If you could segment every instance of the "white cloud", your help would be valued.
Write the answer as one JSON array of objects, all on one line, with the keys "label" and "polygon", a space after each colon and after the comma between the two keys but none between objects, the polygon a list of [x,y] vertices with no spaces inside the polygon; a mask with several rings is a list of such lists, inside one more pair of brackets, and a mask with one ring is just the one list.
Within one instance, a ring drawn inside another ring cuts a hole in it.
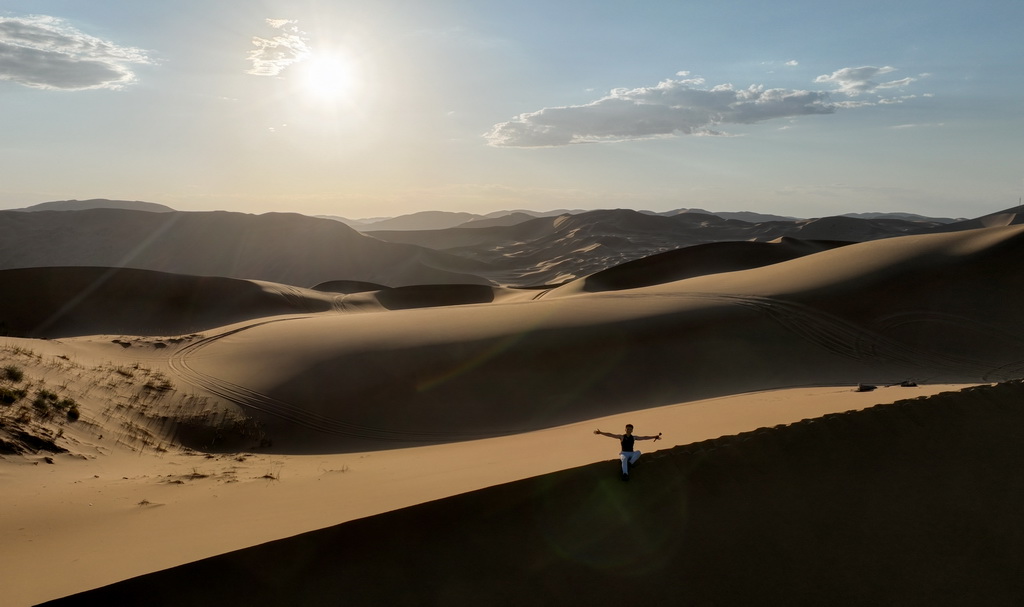
[{"label": "white cloud", "polygon": [[304,33],[300,31],[293,20],[279,19],[266,19],[266,24],[281,32],[270,38],[265,38],[256,36],[252,37],[252,43],[256,48],[248,53],[248,58],[253,66],[245,73],[261,76],[275,76],[294,63],[304,60],[309,56],[310,50]]},{"label": "white cloud", "polygon": [[689,72],[678,72],[683,80],[666,80],[655,86],[632,89],[614,89],[609,95],[585,105],[547,108],[535,112],[522,114],[509,121],[497,124],[484,137],[494,146],[527,147],[554,146],[592,142],[634,140],[683,134],[698,135],[721,135],[713,128],[723,124],[746,124],[787,117],[833,113],[837,107],[829,102],[827,93],[782,89],[766,89],[760,85],[738,90],[727,84],[702,89],[704,78],[686,78]]},{"label": "white cloud", "polygon": [[790,60],[785,63],[786,66],[798,66],[799,62],[796,60]]},{"label": "white cloud", "polygon": [[910,123],[906,124],[894,125],[888,128],[896,130],[919,128],[941,127],[945,126],[945,123]]},{"label": "white cloud", "polygon": [[50,16],[38,15],[20,18],[0,18],[0,80],[8,80],[28,87],[55,90],[118,89],[136,80],[131,65],[152,63],[145,50],[132,47],[126,47],[85,34],[61,19]]},{"label": "white cloud", "polygon": [[872,93],[880,89],[895,88],[905,86],[917,79],[911,77],[885,82],[876,82],[875,77],[896,71],[896,67],[888,66],[879,67],[873,66],[843,68],[828,75],[820,75],[813,82],[831,84],[837,86],[836,91],[850,96],[856,96],[863,94]]}]

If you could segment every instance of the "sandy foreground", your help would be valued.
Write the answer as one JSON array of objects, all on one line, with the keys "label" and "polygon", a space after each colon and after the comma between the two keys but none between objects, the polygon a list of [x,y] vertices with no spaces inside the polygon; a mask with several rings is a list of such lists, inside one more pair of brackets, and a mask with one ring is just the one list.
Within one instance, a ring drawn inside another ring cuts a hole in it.
[{"label": "sandy foreground", "polygon": [[[6,605],[30,605],[176,565],[316,529],[465,492],[613,458],[618,448],[614,440],[592,435],[593,428],[619,433],[624,423],[634,423],[637,435],[664,433],[664,441],[637,443],[646,452],[809,418],[958,389],[960,385],[926,385],[915,387],[886,387],[862,393],[849,386],[806,387],[751,393],[655,408],[506,437],[406,449],[327,455],[274,455],[251,453],[213,455],[141,452],[118,449],[93,457],[58,455],[47,465],[41,456],[10,457],[0,462],[0,546],[0,561]],[[609,474],[615,474],[616,464],[609,462]]]}]

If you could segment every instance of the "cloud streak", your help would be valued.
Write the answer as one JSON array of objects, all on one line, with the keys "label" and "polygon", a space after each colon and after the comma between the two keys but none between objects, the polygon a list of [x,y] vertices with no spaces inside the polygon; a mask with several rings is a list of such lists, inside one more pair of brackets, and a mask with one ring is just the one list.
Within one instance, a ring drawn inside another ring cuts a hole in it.
[{"label": "cloud streak", "polygon": [[132,65],[152,63],[145,50],[123,46],[83,33],[60,18],[38,15],[20,18],[0,18],[0,80],[7,80],[31,88],[72,91],[94,89],[119,89],[136,80]]},{"label": "cloud streak", "polygon": [[[844,68],[815,78],[814,83],[832,85],[830,91],[816,91],[769,88],[759,84],[738,90],[728,83],[707,88],[704,78],[690,78],[687,71],[676,73],[679,78],[665,80],[655,86],[630,89],[614,89],[608,95],[588,104],[547,108],[517,116],[511,120],[494,125],[484,136],[490,145],[500,147],[548,147],[587,143],[636,140],[683,135],[723,135],[716,128],[730,124],[752,124],[776,119],[833,113],[839,110],[900,103],[916,97],[912,95],[884,98],[880,94],[890,89],[901,88],[917,80],[913,77],[879,82],[879,76],[896,71],[894,67],[861,66]],[[797,66],[799,62],[792,60],[785,65]],[[831,95],[840,95],[840,100],[832,100]]]},{"label": "cloud streak", "polygon": [[252,65],[246,73],[259,76],[277,76],[290,65],[308,58],[310,51],[305,34],[298,29],[293,20],[279,19],[266,19],[266,24],[280,32],[269,39],[257,36],[252,37],[252,43],[255,48],[249,52],[248,59]]},{"label": "cloud streak", "polygon": [[814,82],[819,83],[834,84],[837,88],[837,92],[852,96],[869,93],[874,93],[881,89],[887,89],[901,87],[909,84],[916,80],[912,78],[906,78],[879,83],[874,80],[878,76],[896,71],[896,68],[889,66],[878,67],[872,66],[842,68],[828,75],[819,75]]},{"label": "cloud streak", "polygon": [[[631,89],[614,89],[609,95],[585,105],[546,108],[536,112],[522,114],[509,121],[496,124],[485,136],[491,146],[510,147],[537,147],[599,142],[633,140],[680,135],[721,135],[715,128],[725,124],[750,124],[774,119],[808,115],[830,114],[836,111],[836,106],[830,102],[827,93],[799,90],[767,89],[762,86],[752,86],[746,89],[735,89],[728,84],[705,88],[703,78],[667,79],[655,86]],[[680,72],[678,76],[687,76],[687,72]]]}]

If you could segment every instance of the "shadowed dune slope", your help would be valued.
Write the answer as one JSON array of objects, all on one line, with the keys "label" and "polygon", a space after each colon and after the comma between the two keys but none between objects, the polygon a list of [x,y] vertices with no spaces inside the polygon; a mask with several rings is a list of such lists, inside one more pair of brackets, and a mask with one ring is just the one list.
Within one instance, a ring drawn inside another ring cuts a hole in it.
[{"label": "shadowed dune slope", "polygon": [[971,383],[1012,379],[1024,375],[1024,321],[1017,304],[1024,295],[1024,277],[1015,267],[1024,254],[1024,226],[909,237],[851,245],[756,269],[709,275],[642,288],[592,293],[560,286],[538,300],[397,310],[371,314],[328,314],[235,328],[183,348],[172,362],[182,379],[244,406],[262,419],[276,449],[289,452],[351,451],[460,440],[525,431],[633,410],[750,391],[806,385],[894,383],[907,379],[927,383]]},{"label": "shadowed dune slope", "polygon": [[628,484],[617,480],[617,462],[603,462],[411,507],[188,564],[48,603],[55,606],[134,604],[160,605],[291,604],[402,605],[653,604],[692,605],[1012,605],[1024,600],[1024,479],[1014,471],[1024,465],[1024,447],[1017,430],[1024,425],[1024,385],[1014,382],[870,408],[660,451],[646,456]]},{"label": "shadowed dune slope", "polygon": [[489,284],[488,280],[473,274],[482,264],[424,248],[384,242],[361,234],[339,222],[286,213],[248,214],[224,212],[173,212],[159,213],[114,209],[96,209],[79,211],[0,212],[0,269],[55,266],[127,267],[185,274],[263,280],[304,287],[334,280],[356,280],[395,286],[438,283]]},{"label": "shadowed dune slope", "polygon": [[954,222],[947,224],[928,230],[930,232],[947,232],[990,227],[1017,225],[1024,223],[1024,206],[1019,206],[982,216],[977,218]]},{"label": "shadowed dune slope", "polygon": [[773,264],[844,245],[850,243],[831,241],[803,241],[787,238],[782,238],[770,243],[756,242],[731,242],[711,243],[682,248],[624,263],[585,277],[584,291],[599,291],[635,288],[690,278],[703,275],[750,269]]},{"label": "shadowed dune slope", "polygon": [[477,303],[489,303],[495,300],[495,290],[491,287],[484,285],[421,285],[382,290],[377,295],[377,300],[387,309],[401,309]]},{"label": "shadowed dune slope", "polygon": [[0,269],[0,334],[35,338],[106,334],[147,335],[180,335],[241,321],[275,315],[318,312],[332,309],[334,298],[328,294],[276,284],[226,278],[188,276],[133,269],[78,267]]}]

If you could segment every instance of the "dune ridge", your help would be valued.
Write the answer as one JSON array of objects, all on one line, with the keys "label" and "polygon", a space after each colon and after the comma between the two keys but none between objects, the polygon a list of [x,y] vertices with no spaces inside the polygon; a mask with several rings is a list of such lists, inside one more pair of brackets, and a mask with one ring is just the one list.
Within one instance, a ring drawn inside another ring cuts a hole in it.
[{"label": "dune ridge", "polygon": [[[881,603],[914,605],[1011,604],[1024,598],[1024,564],[1018,556],[1024,525],[1017,514],[1024,505],[1024,483],[1003,473],[1024,463],[1024,450],[1014,430],[1024,422],[1024,384],[1011,382],[850,412],[664,450],[645,460],[627,485],[612,476],[616,463],[604,462],[472,492],[203,560],[44,604],[49,605],[122,604],[191,605],[316,603],[343,595],[346,605],[441,605],[455,601],[518,606],[532,601],[606,604],[615,597],[680,605],[813,604],[860,605]],[[267,569],[268,562],[294,564]]]},{"label": "dune ridge", "polygon": [[[366,449],[383,434],[415,444],[463,434],[468,438],[524,431],[630,410],[734,393],[790,386],[898,382],[963,383],[1008,380],[1024,374],[1024,326],[1012,297],[990,297],[989,292],[1023,293],[1021,275],[1001,270],[999,261],[1024,256],[1024,228],[1011,227],[947,234],[916,236],[850,245],[751,270],[713,274],[634,289],[586,293],[582,281],[547,291],[535,300],[396,310],[382,314],[312,316],[258,326],[205,342],[201,357],[184,356],[195,375],[213,378],[206,385],[243,386],[257,396],[247,402],[281,448]],[[298,410],[325,418],[319,428],[300,432],[289,422],[282,423],[271,410]],[[253,368],[222,365],[243,351]]]},{"label": "dune ridge", "polygon": [[0,300],[0,334],[21,337],[44,338],[105,334],[146,335],[180,335],[222,326],[250,319],[276,315],[322,312],[334,309],[336,297],[315,291],[265,282],[217,277],[193,276],[125,268],[65,267],[0,270],[0,289],[7,295]]}]

